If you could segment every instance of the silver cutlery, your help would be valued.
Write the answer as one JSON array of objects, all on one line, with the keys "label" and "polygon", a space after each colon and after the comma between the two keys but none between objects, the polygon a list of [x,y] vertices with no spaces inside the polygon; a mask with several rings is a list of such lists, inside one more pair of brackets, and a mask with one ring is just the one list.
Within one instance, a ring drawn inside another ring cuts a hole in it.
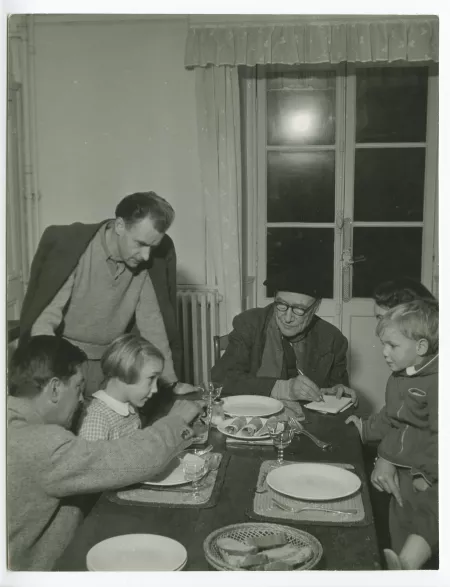
[{"label": "silver cutlery", "polygon": [[294,429],[297,434],[303,434],[312,440],[317,446],[323,450],[329,449],[332,445],[319,439],[315,436],[306,430],[302,424],[295,419],[289,416],[289,421],[291,425]]},{"label": "silver cutlery", "polygon": [[357,509],[353,509],[351,508],[339,510],[329,508],[325,508],[320,506],[303,506],[299,508],[293,508],[282,503],[273,498],[272,497],[272,502],[280,509],[288,512],[295,513],[299,513],[303,511],[321,511],[330,513],[351,515],[357,513]]},{"label": "silver cutlery", "polygon": [[198,456],[202,456],[208,453],[213,449],[213,445],[209,444],[206,448],[202,449],[195,449],[192,453]]}]

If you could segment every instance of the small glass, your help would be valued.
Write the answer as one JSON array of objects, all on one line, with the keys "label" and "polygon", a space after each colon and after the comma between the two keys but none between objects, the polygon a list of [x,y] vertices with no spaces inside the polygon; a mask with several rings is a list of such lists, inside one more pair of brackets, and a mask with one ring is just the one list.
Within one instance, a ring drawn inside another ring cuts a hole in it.
[{"label": "small glass", "polygon": [[267,429],[273,441],[274,446],[278,450],[277,465],[284,465],[284,450],[291,442],[294,436],[294,430],[286,420],[269,419],[267,423]]},{"label": "small glass", "polygon": [[222,390],[222,386],[218,383],[211,381],[204,381],[199,387],[202,393],[202,398],[207,404],[207,410],[210,415],[212,411],[213,402],[220,397]]},{"label": "small glass", "polygon": [[183,471],[186,481],[192,482],[193,497],[196,501],[200,498],[199,487],[199,482],[207,472],[207,465],[206,461],[202,459],[202,462],[185,462],[183,465]]}]

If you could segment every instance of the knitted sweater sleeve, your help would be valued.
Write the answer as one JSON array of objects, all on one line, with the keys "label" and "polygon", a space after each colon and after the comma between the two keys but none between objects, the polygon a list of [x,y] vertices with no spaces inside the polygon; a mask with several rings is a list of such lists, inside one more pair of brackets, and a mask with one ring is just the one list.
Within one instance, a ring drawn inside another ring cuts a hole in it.
[{"label": "knitted sweater sleeve", "polygon": [[75,279],[75,270],[69,277],[50,303],[42,312],[33,325],[31,331],[31,336],[44,335],[53,335],[55,331],[62,321],[64,308],[71,296]]},{"label": "knitted sweater sleeve", "polygon": [[175,373],[170,347],[162,315],[153,285],[149,275],[146,275],[136,309],[136,324],[142,336],[146,339],[154,344],[164,355],[165,361],[162,378],[169,383],[177,382],[177,377]]},{"label": "knitted sweater sleeve", "polygon": [[61,498],[67,496],[115,489],[146,480],[163,470],[172,459],[190,444],[193,433],[178,416],[166,416],[147,429],[138,431],[129,436],[115,440],[91,442],[76,436],[58,426],[47,427],[46,440],[47,448],[50,458],[43,460],[39,481],[46,492],[50,495]]}]

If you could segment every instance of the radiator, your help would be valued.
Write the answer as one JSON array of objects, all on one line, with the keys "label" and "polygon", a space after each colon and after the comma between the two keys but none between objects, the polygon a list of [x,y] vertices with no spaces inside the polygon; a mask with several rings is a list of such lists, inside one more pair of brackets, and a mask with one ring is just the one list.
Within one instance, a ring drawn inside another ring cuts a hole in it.
[{"label": "radiator", "polygon": [[214,361],[213,337],[219,332],[219,307],[222,297],[216,290],[210,289],[179,288],[177,292],[178,313],[178,327],[181,337],[183,352],[183,367],[182,380],[197,385],[210,378],[210,370]]}]

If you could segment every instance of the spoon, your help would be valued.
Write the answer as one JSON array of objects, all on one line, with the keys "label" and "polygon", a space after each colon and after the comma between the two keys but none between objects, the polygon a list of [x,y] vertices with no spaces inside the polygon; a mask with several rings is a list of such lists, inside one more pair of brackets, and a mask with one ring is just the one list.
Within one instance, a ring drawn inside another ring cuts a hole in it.
[{"label": "spoon", "polygon": [[331,447],[331,443],[324,442],[306,430],[302,424],[293,418],[289,416],[289,421],[292,427],[293,427],[297,434],[304,434],[314,442],[317,446],[323,450],[325,450]]},{"label": "spoon", "polygon": [[294,508],[286,505],[280,502],[273,498],[272,497],[272,502],[280,509],[290,512],[295,513],[299,513],[303,511],[313,511],[315,510],[339,514],[347,514],[349,515],[357,513],[357,510],[352,508],[339,510],[332,509],[319,506],[305,506],[298,508]]},{"label": "spoon", "polygon": [[192,453],[198,456],[202,456],[208,453],[213,449],[213,445],[209,444],[206,448],[202,449],[195,449]]}]

